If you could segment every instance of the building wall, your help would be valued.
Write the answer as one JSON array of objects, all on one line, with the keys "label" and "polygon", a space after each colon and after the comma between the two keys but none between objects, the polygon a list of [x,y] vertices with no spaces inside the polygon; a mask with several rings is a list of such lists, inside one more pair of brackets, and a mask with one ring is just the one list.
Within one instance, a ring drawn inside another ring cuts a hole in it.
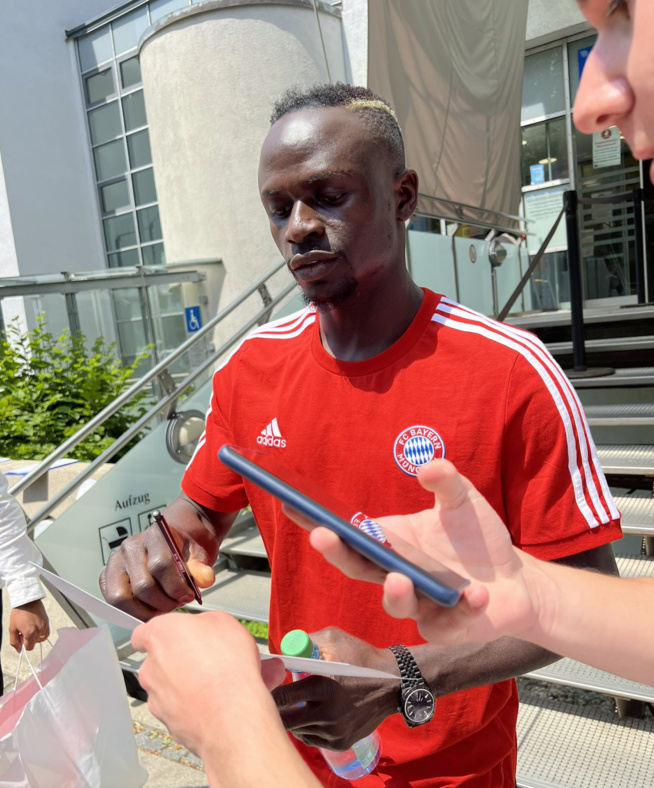
[{"label": "building wall", "polygon": [[0,188],[0,241],[3,251],[14,246],[14,262],[4,255],[0,267],[0,275],[23,274],[96,269],[104,266],[100,230],[92,181],[89,147],[83,116],[73,42],[66,42],[65,30],[107,9],[108,0],[31,0],[27,3],[3,3],[0,12],[0,105],[0,145],[4,174],[4,188]]},{"label": "building wall", "polygon": [[527,25],[526,44],[527,49],[550,42],[567,35],[571,35],[590,29],[577,4],[574,0],[528,0],[529,4]]}]

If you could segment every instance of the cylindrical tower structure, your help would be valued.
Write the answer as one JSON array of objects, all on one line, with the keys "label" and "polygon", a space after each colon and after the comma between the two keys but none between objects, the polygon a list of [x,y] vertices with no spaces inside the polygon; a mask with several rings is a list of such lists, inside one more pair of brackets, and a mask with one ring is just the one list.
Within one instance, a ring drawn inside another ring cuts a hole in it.
[{"label": "cylindrical tower structure", "polygon": [[[273,102],[288,86],[304,86],[329,81],[346,79],[340,13],[331,6],[309,0],[207,0],[166,17],[147,31],[140,45],[140,58],[156,183],[167,260],[172,263],[191,259],[222,258],[226,273],[219,306],[226,305],[281,258],[272,240],[258,193],[257,174],[260,147],[267,132]],[[290,281],[286,272],[273,286]]]}]

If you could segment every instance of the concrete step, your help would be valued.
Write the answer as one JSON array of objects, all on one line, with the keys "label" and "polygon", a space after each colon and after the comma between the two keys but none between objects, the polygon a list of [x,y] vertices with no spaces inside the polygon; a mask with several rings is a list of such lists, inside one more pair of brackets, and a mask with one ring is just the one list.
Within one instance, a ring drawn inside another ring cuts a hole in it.
[{"label": "concrete step", "polygon": [[565,658],[541,669],[525,674],[526,677],[555,684],[596,692],[610,696],[654,703],[654,687],[627,680],[609,673],[588,666],[570,659]]},{"label": "concrete step", "polygon": [[620,444],[616,445],[603,445],[597,446],[598,456],[605,474],[654,477],[654,446],[650,445],[637,446],[631,445]]},{"label": "concrete step", "polygon": [[574,387],[578,389],[595,388],[614,388],[639,387],[654,386],[654,367],[627,367],[623,368],[616,368],[614,374],[606,376],[594,378],[576,378],[571,381]]},{"label": "concrete step", "polygon": [[536,704],[521,702],[517,723],[518,743],[517,788],[644,788],[651,785],[654,772],[654,720],[627,718],[621,721],[613,714],[592,706],[580,707],[554,701],[543,701]]},{"label": "concrete step", "polygon": [[184,607],[193,612],[202,612],[208,610],[223,610],[237,617],[259,622],[267,623],[269,616],[270,590],[270,574],[245,570],[236,571],[228,569],[224,569],[216,575],[216,581],[210,589],[202,592],[203,600],[202,607],[194,602]]},{"label": "concrete step", "polygon": [[650,493],[640,491],[631,495],[615,495],[614,500],[622,516],[621,520],[622,528],[625,533],[649,536],[654,536],[654,496]]},{"label": "concrete step", "polygon": [[654,404],[645,403],[637,404],[608,404],[586,405],[584,408],[588,422],[591,427],[596,426],[654,426]]},{"label": "concrete step", "polygon": [[[631,337],[611,337],[596,339],[587,339],[585,342],[585,348],[588,353],[608,352],[615,353],[626,351],[654,349],[654,336],[633,336]],[[573,350],[573,344],[570,340],[569,341],[557,342],[546,343],[546,346],[550,353],[555,356],[570,355]]]},{"label": "concrete step", "polygon": [[256,525],[252,524],[234,534],[230,532],[221,545],[220,550],[221,554],[234,555],[242,555],[262,558],[266,558],[267,556],[263,540]]}]

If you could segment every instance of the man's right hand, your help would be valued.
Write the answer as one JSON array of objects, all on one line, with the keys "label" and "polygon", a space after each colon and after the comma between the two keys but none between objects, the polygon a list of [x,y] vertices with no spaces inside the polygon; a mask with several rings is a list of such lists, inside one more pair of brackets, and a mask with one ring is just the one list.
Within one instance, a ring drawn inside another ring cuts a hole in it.
[{"label": "man's right hand", "polygon": [[[143,532],[126,539],[112,555],[100,577],[100,588],[107,602],[142,620],[148,620],[156,615],[174,610],[193,600],[193,593],[183,579],[173,560],[169,549],[158,528],[150,527]],[[199,506],[182,494],[164,512],[179,547],[198,586],[203,589],[211,586],[214,580],[213,565],[217,557],[219,544],[235,518],[236,513],[227,514],[209,511]]]}]

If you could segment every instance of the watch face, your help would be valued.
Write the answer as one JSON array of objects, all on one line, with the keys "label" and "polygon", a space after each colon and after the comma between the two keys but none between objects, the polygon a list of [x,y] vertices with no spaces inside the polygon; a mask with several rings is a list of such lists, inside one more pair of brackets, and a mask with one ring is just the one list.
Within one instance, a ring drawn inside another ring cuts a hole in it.
[{"label": "watch face", "polygon": [[434,714],[435,704],[435,698],[430,691],[423,687],[418,687],[409,691],[404,699],[404,711],[407,718],[412,722],[416,724],[420,724],[430,721]]}]

